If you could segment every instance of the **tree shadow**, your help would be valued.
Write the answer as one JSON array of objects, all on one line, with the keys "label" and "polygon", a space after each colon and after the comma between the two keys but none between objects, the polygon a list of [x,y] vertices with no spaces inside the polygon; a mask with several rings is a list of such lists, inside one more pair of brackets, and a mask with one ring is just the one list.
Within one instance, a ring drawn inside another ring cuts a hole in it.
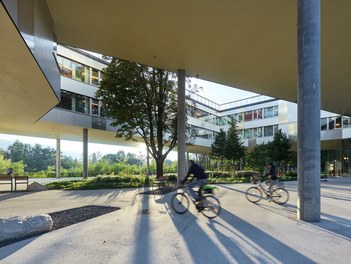
[{"label": "tree shadow", "polygon": [[[220,216],[214,219],[203,220],[199,219],[202,215],[198,216],[189,211],[183,215],[175,214],[172,210],[170,213],[174,225],[186,243],[189,250],[195,263],[226,263],[230,262],[247,263],[313,263],[313,261],[292,248],[283,243],[279,240],[223,208]],[[168,208],[171,208],[170,202],[171,194],[158,198],[157,202],[164,202]],[[206,231],[200,222],[205,222],[210,231]],[[287,208],[289,212],[293,209]]]},{"label": "tree shadow", "polygon": [[[222,212],[221,217],[228,225],[232,227],[237,231],[233,234],[239,233],[242,234],[238,237],[251,245],[255,251],[257,257],[256,261],[260,263],[272,263],[276,262],[283,263],[314,263],[313,260],[303,255],[296,250],[283,243],[279,240],[246,221],[241,218],[222,208]],[[227,247],[232,248],[229,244]],[[237,254],[237,252],[233,252],[233,254]],[[241,263],[240,259],[238,263]]]},{"label": "tree shadow", "polygon": [[0,260],[4,260],[4,259],[13,254],[19,250],[23,248],[27,245],[31,243],[40,236],[36,236],[23,240],[19,241],[14,243],[14,242],[4,244],[4,246],[1,246],[0,244]]},{"label": "tree shadow", "polygon": [[149,236],[150,230],[150,215],[153,211],[149,211],[150,198],[149,195],[144,195],[140,194],[141,200],[139,207],[140,208],[137,216],[138,220],[136,223],[135,232],[135,236],[136,240],[134,252],[133,257],[134,258],[130,263],[143,263],[148,264],[152,263],[150,251],[150,234]]},{"label": "tree shadow", "polygon": [[2,201],[12,199],[19,197],[20,197],[33,194],[33,192],[21,191],[18,191],[14,192],[0,192],[0,201]]}]

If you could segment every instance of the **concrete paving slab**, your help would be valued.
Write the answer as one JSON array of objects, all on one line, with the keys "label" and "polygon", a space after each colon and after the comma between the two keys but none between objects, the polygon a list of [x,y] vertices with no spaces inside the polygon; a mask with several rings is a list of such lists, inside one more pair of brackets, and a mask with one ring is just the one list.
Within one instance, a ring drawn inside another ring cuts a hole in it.
[{"label": "concrete paving slab", "polygon": [[219,195],[223,209],[221,216],[212,220],[207,219],[191,207],[191,211],[183,215],[175,214],[170,207],[170,200],[172,193],[161,196],[157,195],[140,195],[143,189],[83,191],[49,191],[12,197],[0,195],[0,214],[5,216],[17,214],[45,213],[90,204],[119,206],[123,209],[33,238],[0,248],[0,263],[151,263],[314,263],[346,263],[351,257],[351,177],[334,178],[322,183],[322,221],[318,223],[308,223],[296,220],[296,182],[287,183],[286,186],[290,193],[290,200],[284,207],[263,200],[256,204],[248,203],[244,194],[250,184],[239,184],[219,185],[220,190]]}]

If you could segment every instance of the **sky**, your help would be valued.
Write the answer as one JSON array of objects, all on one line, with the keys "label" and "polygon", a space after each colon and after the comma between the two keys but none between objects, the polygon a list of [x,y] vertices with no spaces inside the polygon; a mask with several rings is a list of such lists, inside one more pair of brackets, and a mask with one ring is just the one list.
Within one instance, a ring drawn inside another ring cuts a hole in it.
[{"label": "sky", "polygon": [[[254,96],[257,94],[230,87],[193,78],[191,81],[192,84],[196,84],[202,88],[199,92],[200,95],[217,103],[222,104]],[[47,146],[56,149],[56,139],[49,139],[11,135],[0,134],[0,148],[7,149],[7,147],[17,140],[27,144],[39,144],[45,147]],[[89,143],[88,149],[89,155],[100,152],[102,156],[111,153],[116,153],[121,150],[132,153],[146,156],[146,149],[139,149],[130,147],[114,146],[110,145]],[[61,140],[61,150],[63,155],[70,156],[78,159],[82,157],[83,144],[80,142]],[[176,160],[177,156],[176,152],[171,152],[168,158],[172,160]]]}]

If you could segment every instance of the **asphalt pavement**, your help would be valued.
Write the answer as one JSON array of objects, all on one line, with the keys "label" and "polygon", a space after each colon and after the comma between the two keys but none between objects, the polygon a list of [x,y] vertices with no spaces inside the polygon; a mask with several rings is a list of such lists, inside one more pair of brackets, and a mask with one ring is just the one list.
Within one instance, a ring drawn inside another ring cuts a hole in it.
[{"label": "asphalt pavement", "polygon": [[256,204],[248,202],[245,197],[245,190],[252,184],[238,184],[218,185],[219,189],[218,195],[222,206],[221,216],[212,220],[206,218],[192,207],[190,211],[183,215],[176,214],[170,207],[170,199],[173,193],[162,195],[152,195],[139,194],[149,189],[138,189],[79,191],[46,191],[33,193],[25,192],[0,193],[0,217],[8,217],[18,215],[31,215],[54,212],[86,205],[119,206],[120,210],[0,248],[0,263],[31,263],[35,264],[66,263],[119,263],[166,264],[182,263],[349,263],[351,258],[351,177],[330,178],[321,182],[321,222],[311,223],[296,220],[297,182],[284,183],[290,194],[289,202],[282,206],[263,200]]}]

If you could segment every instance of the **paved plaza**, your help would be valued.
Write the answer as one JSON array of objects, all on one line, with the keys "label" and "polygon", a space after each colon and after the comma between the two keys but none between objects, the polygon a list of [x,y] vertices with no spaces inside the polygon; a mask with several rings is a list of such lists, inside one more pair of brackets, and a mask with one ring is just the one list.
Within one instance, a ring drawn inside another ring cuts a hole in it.
[{"label": "paved plaza", "polygon": [[250,184],[238,184],[218,185],[220,189],[218,195],[222,204],[222,214],[214,220],[207,219],[192,207],[190,212],[183,215],[176,215],[169,206],[172,193],[164,195],[146,195],[138,194],[146,189],[75,191],[46,191],[34,193],[22,192],[0,194],[0,213],[2,217],[18,215],[31,215],[54,212],[86,205],[119,206],[120,210],[32,238],[0,248],[0,263],[31,263],[35,264],[66,263],[141,263],[145,264],[158,263],[290,263],[348,263],[351,258],[351,176],[341,178],[332,178],[322,182],[322,221],[317,223],[306,223],[296,219],[297,182],[290,182],[285,184],[290,194],[290,201],[283,207],[262,199],[258,204],[248,203],[244,194]]}]

